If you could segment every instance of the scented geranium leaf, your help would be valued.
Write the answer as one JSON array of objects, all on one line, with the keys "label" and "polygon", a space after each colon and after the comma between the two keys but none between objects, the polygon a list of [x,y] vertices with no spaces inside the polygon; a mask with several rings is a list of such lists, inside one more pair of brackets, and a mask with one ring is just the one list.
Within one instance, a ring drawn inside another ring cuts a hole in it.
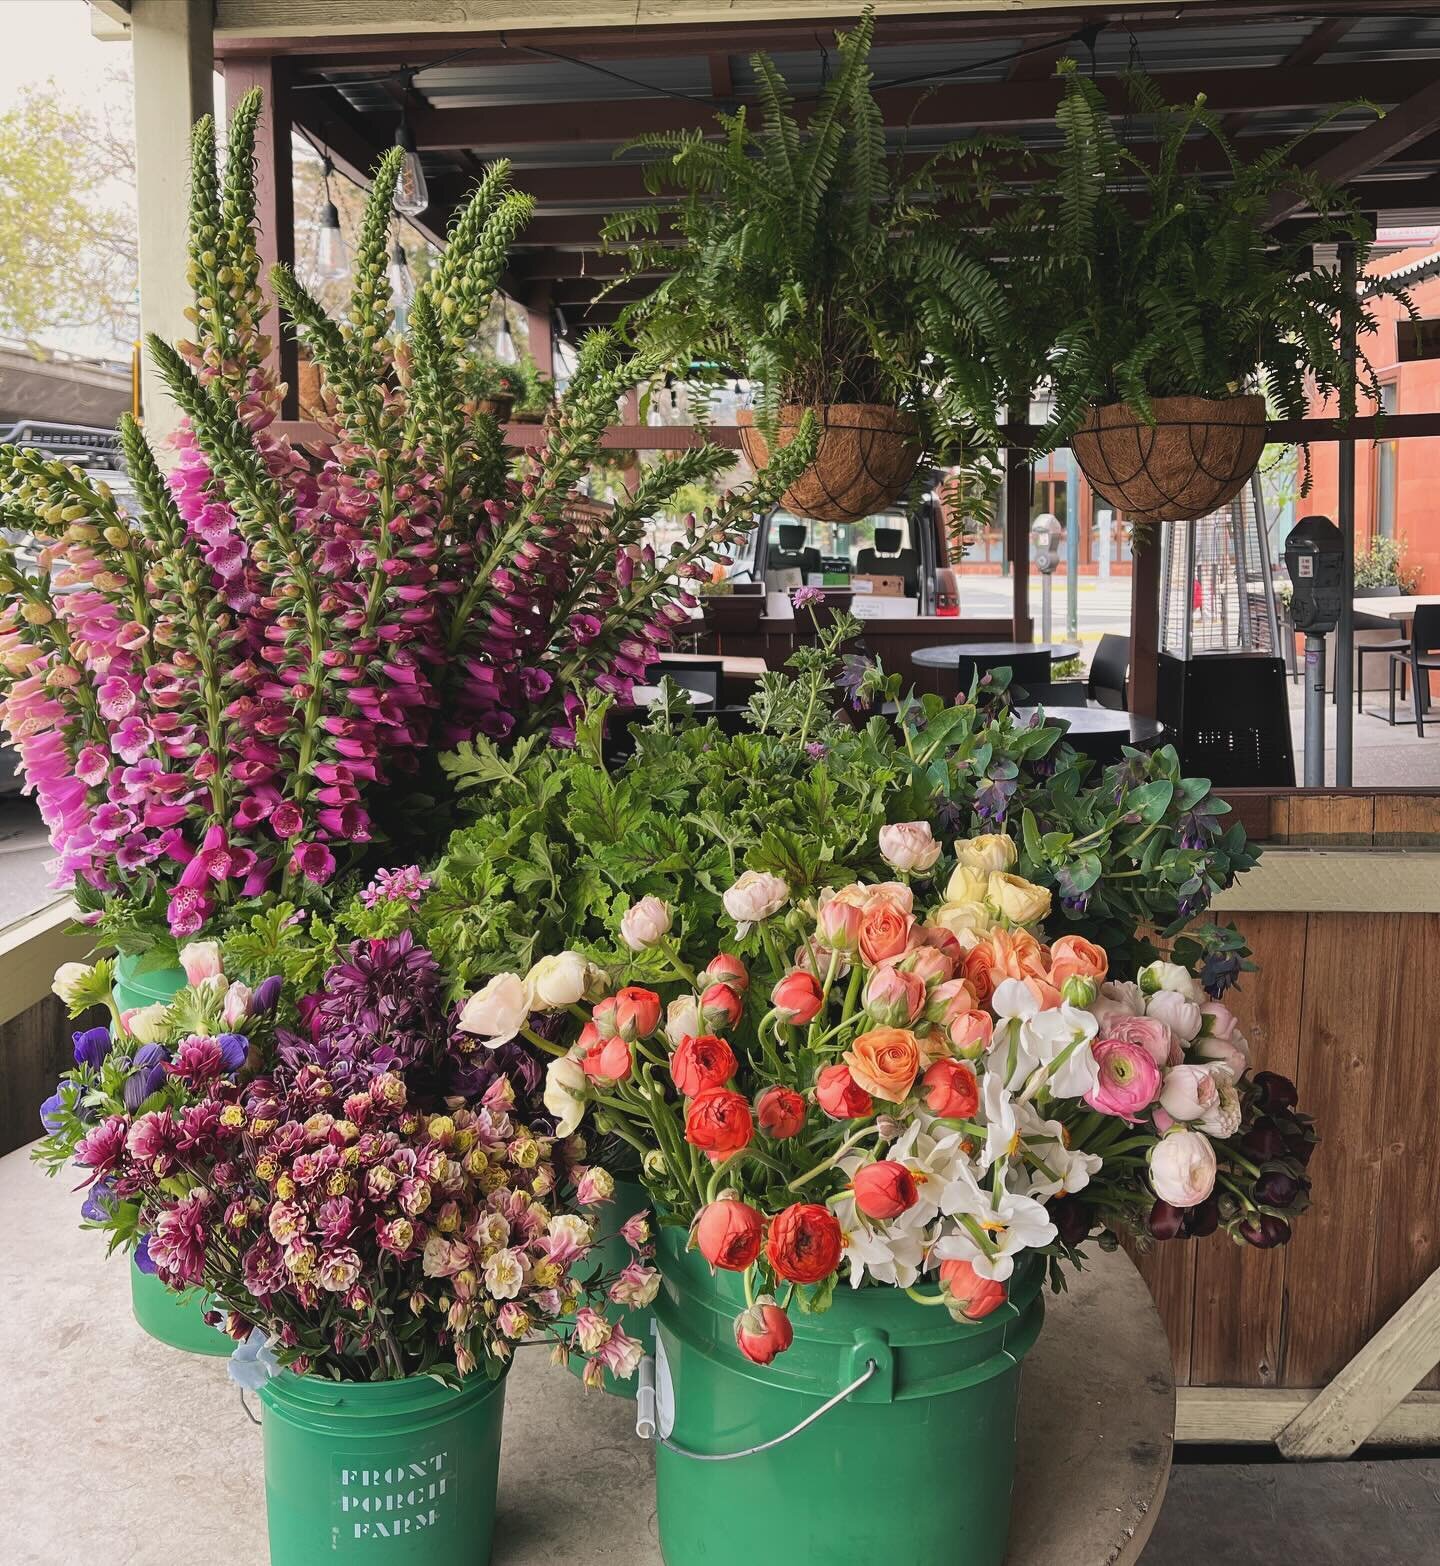
[{"label": "scented geranium leaf", "polygon": [[1163,818],[1175,794],[1175,786],[1168,781],[1158,780],[1146,784],[1127,793],[1122,802],[1127,813],[1137,814],[1144,822],[1153,824]]}]

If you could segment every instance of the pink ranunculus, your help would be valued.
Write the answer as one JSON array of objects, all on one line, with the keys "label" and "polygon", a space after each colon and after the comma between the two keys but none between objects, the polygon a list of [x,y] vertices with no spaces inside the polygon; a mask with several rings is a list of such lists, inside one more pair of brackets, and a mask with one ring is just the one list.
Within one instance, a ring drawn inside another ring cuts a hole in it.
[{"label": "pink ranunculus", "polygon": [[1194,1207],[1205,1200],[1214,1188],[1217,1168],[1213,1146],[1207,1137],[1195,1130],[1175,1130],[1166,1135],[1149,1151],[1150,1182],[1155,1193],[1160,1199],[1180,1208]]},{"label": "pink ranunculus", "polygon": [[1102,1038],[1140,1045],[1147,1050],[1157,1067],[1178,1064],[1180,1057],[1169,1028],[1159,1020],[1126,1014],[1112,1014],[1101,1021],[1100,1033]]},{"label": "pink ranunculus", "polygon": [[1206,1066],[1181,1064],[1170,1068],[1166,1073],[1160,1095],[1161,1106],[1175,1121],[1186,1122],[1197,1120],[1216,1107],[1219,1098],[1218,1085],[1210,1070]]},{"label": "pink ranunculus", "polygon": [[902,1026],[914,1020],[924,1008],[926,995],[924,981],[917,975],[887,963],[872,970],[864,988],[864,1006],[869,1015],[881,1025]]},{"label": "pink ranunculus", "polygon": [[189,942],[179,950],[179,963],[185,974],[187,984],[194,987],[206,980],[220,977],[223,973],[222,959],[219,943],[214,941]]},{"label": "pink ranunculus", "polygon": [[1226,1065],[1235,1080],[1240,1080],[1249,1068],[1249,1042],[1239,1028],[1233,1013],[1219,1003],[1211,1002],[1200,1006],[1203,1019],[1201,1036],[1191,1046],[1194,1055],[1203,1062]]},{"label": "pink ranunculus", "polygon": [[930,825],[922,821],[887,824],[880,828],[878,834],[878,844],[881,854],[890,865],[902,872],[924,872],[933,867],[941,854],[941,844],[934,838]]},{"label": "pink ranunculus", "polygon": [[817,918],[817,932],[822,943],[834,951],[852,953],[857,950],[862,909],[857,904],[844,900],[833,898],[821,905]]},{"label": "pink ranunculus", "polygon": [[1151,995],[1147,1001],[1146,1012],[1148,1017],[1163,1022],[1170,1030],[1182,1049],[1198,1036],[1202,1021],[1200,1008],[1177,991],[1163,990]]},{"label": "pink ranunculus", "polygon": [[1090,1047],[1099,1068],[1096,1086],[1083,1096],[1086,1103],[1100,1113],[1118,1117],[1134,1125],[1144,1110],[1154,1102],[1161,1089],[1160,1071],[1146,1046],[1140,1042],[1111,1038],[1094,1042]]}]

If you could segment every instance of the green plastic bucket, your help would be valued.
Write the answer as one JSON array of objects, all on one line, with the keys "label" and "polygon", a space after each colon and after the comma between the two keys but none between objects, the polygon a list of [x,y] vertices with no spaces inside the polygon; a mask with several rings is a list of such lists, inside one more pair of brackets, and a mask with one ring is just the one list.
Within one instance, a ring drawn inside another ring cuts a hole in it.
[{"label": "green plastic bucket", "polygon": [[[849,1566],[901,1561],[933,1566],[1000,1566],[1006,1554],[1021,1362],[1043,1324],[1043,1264],[1038,1256],[1022,1262],[1011,1281],[1011,1300],[980,1322],[956,1324],[942,1306],[924,1306],[893,1288],[837,1289],[831,1309],[817,1316],[790,1309],[795,1342],[767,1368],[751,1364],[736,1349],[732,1321],[745,1302],[739,1275],[712,1272],[697,1252],[685,1253],[685,1231],[667,1228],[659,1235],[663,1285],[656,1303],[657,1498],[660,1545],[667,1566],[749,1566],[759,1560]],[[867,1381],[804,1430],[764,1452],[719,1462],[696,1457],[738,1453],[783,1436],[864,1374],[871,1360],[877,1368]]]},{"label": "green plastic bucket", "polygon": [[115,959],[112,986],[117,1008],[122,1012],[170,1000],[187,982],[183,969],[177,965],[166,961],[156,952],[139,954],[121,954]]},{"label": "green plastic bucket", "polygon": [[506,1382],[475,1375],[458,1391],[427,1377],[372,1383],[345,1383],[284,1371],[261,1386],[264,1459],[271,1566],[312,1566],[320,1559],[377,1563],[382,1566],[483,1566],[490,1560]]},{"label": "green plastic bucket", "polygon": [[[617,1274],[634,1256],[618,1229],[633,1215],[650,1212],[649,1196],[638,1181],[616,1175],[614,1199],[595,1210],[595,1223],[609,1238],[592,1248],[586,1259],[571,1270],[582,1281],[602,1274]],[[652,1340],[653,1309],[649,1308],[622,1309],[607,1301],[606,1318],[649,1347]],[[636,1378],[617,1379],[607,1371],[604,1375],[604,1391],[633,1401],[636,1395]],[[578,1376],[583,1372],[584,1361],[577,1356],[568,1361],[571,1371]],[[654,1228],[654,1216],[650,1213],[652,1232]]]},{"label": "green plastic bucket", "polygon": [[[235,1344],[224,1332],[205,1323],[206,1295],[197,1289],[178,1293],[166,1287],[156,1276],[142,1271],[131,1261],[131,1295],[134,1318],[148,1335],[169,1346],[189,1352],[214,1355],[230,1355]],[[154,953],[119,955],[114,963],[113,990],[117,1007],[123,1012],[152,1004],[167,1002],[186,985],[186,977],[179,965],[158,961]]]},{"label": "green plastic bucket", "polygon": [[132,1310],[136,1321],[148,1335],[171,1347],[198,1354],[229,1356],[236,1345],[228,1333],[205,1322],[206,1295],[198,1288],[177,1292],[167,1287],[157,1276],[143,1272],[131,1257],[130,1268]]}]

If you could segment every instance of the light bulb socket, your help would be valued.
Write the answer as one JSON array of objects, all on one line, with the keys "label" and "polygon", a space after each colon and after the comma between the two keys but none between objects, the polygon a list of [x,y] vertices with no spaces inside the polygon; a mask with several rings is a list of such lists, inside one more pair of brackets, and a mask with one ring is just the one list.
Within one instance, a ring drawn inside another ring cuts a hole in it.
[{"label": "light bulb socket", "polygon": [[400,147],[409,155],[417,155],[417,149],[413,133],[407,121],[402,120],[397,127],[395,135],[395,145]]},{"label": "light bulb socket", "polygon": [[321,217],[321,228],[339,230],[340,224],[338,209],[333,201],[327,201],[322,208]]}]

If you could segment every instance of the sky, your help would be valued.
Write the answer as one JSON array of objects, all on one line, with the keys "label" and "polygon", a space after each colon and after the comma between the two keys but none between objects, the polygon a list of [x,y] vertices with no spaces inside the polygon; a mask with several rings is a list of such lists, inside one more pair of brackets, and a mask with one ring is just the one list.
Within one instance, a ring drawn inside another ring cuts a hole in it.
[{"label": "sky", "polygon": [[3,46],[0,50],[0,101],[12,103],[20,87],[53,78],[63,94],[78,104],[94,105],[100,97],[124,99],[124,90],[106,81],[107,70],[128,64],[128,44],[102,43],[91,36],[88,6],[81,0],[0,0],[0,20],[3,24]]}]

